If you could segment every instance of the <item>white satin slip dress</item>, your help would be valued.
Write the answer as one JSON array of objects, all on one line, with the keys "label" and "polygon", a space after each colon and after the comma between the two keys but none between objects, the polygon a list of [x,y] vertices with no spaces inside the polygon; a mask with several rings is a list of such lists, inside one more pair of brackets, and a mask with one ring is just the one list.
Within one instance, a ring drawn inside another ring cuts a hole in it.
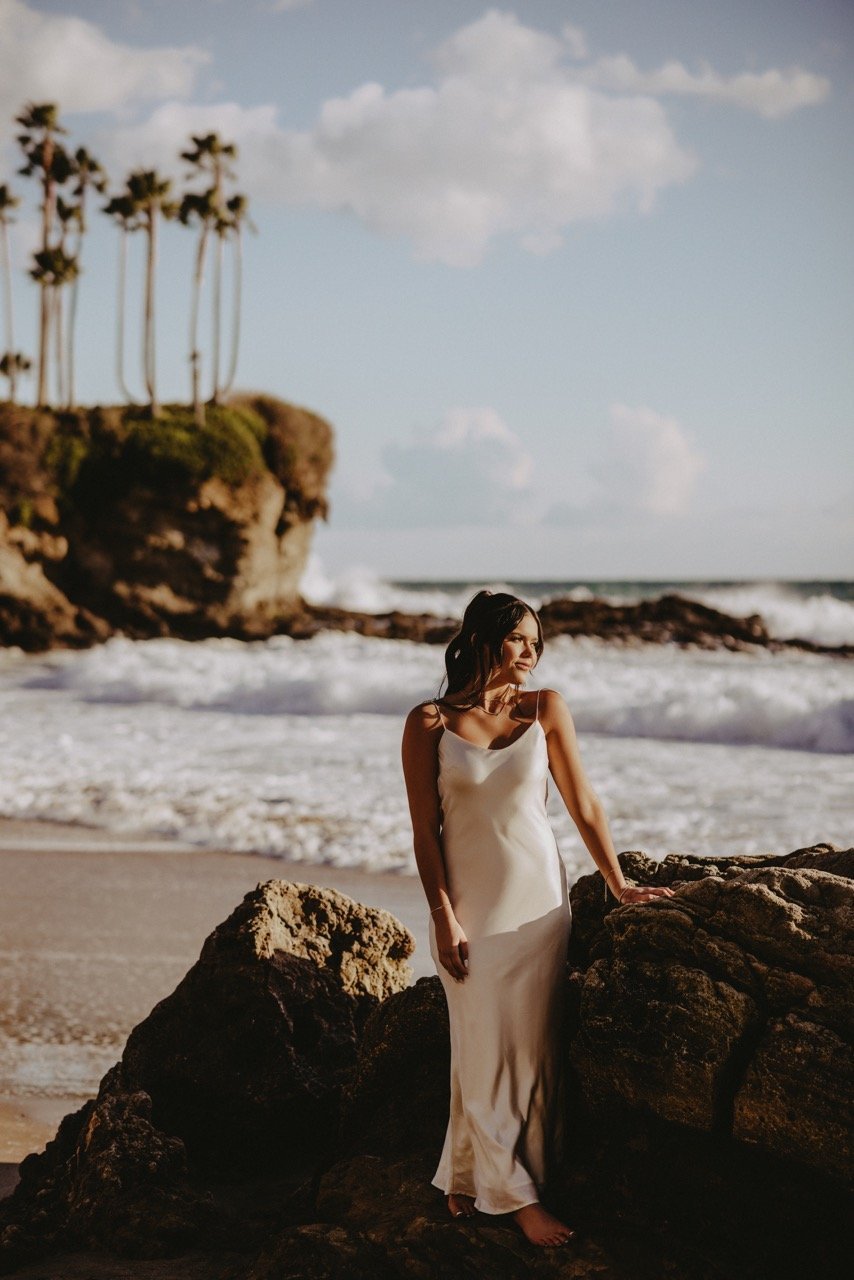
[{"label": "white satin slip dress", "polygon": [[566,873],[546,811],[548,751],[537,707],[537,717],[505,748],[483,748],[444,728],[438,747],[443,852],[450,900],[469,943],[468,976],[456,982],[439,962],[433,916],[430,920],[430,950],[446,994],[450,1020],[451,1072],[450,1116],[439,1165],[432,1183],[444,1192],[473,1196],[477,1210],[494,1214],[508,1213],[536,1200],[563,1142],[559,1043],[566,955],[571,923]]}]

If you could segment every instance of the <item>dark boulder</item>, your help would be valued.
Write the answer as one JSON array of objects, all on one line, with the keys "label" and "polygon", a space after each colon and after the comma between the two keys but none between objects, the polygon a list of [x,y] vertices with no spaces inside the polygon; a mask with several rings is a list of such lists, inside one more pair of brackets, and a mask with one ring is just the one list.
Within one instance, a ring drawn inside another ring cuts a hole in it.
[{"label": "dark boulder", "polygon": [[818,846],[789,854],[707,859],[672,854],[660,864],[635,851],[619,857],[629,880],[671,884],[676,896],[643,905],[605,903],[599,874],[582,877],[572,888],[573,932],[566,987],[566,1154],[548,1190],[548,1204],[578,1229],[576,1240],[560,1252],[530,1247],[509,1217],[453,1221],[432,1183],[447,1120],[449,1051],[445,999],[437,977],[406,987],[411,939],[396,921],[329,891],[277,882],[260,885],[208,939],[196,967],[132,1034],[121,1063],[105,1078],[98,1098],[65,1121],[46,1152],[23,1163],[21,1187],[0,1209],[7,1263],[36,1249],[79,1243],[129,1255],[204,1248],[223,1259],[223,1280],[317,1277],[598,1277],[609,1280],[841,1280],[850,1273],[853,852]]},{"label": "dark boulder", "polygon": [[217,1203],[216,1182],[266,1175],[266,1187],[279,1205],[273,1215],[276,1226],[305,1210],[302,1180],[312,1171],[338,1130],[341,1090],[355,1064],[358,1031],[378,1002],[409,983],[413,939],[389,913],[363,906],[330,889],[271,880],[257,887],[206,941],[199,960],[175,990],[131,1034],[120,1063],[105,1075],[97,1098],[66,1119],[47,1151],[24,1160],[17,1189],[0,1207],[0,1268],[59,1245],[100,1247],[116,1253],[155,1257],[191,1245],[248,1245],[270,1207],[241,1203],[240,1212]]}]

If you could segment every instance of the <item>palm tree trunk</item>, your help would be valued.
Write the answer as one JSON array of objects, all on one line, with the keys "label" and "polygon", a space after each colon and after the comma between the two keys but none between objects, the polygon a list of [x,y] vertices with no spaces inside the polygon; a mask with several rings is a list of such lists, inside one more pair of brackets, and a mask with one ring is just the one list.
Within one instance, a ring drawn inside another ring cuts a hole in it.
[{"label": "palm tree trunk", "polygon": [[157,214],[154,206],[149,206],[147,231],[148,235],[148,246],[145,299],[144,343],[144,357],[145,375],[151,414],[154,418],[160,417],[160,406],[157,399],[156,388],[155,337],[154,320],[154,291],[157,250]]},{"label": "palm tree trunk", "polygon": [[75,408],[75,387],[74,368],[75,362],[74,337],[78,299],[78,277],[74,278],[71,285],[67,331],[66,354],[66,385],[67,393],[66,402],[67,408],[71,409]]},{"label": "palm tree trunk", "polygon": [[230,392],[235,379],[238,357],[240,333],[242,289],[242,231],[239,225],[235,228],[234,239],[234,269],[233,292],[233,321],[230,364],[227,382],[224,388],[223,394]]},{"label": "palm tree trunk", "polygon": [[221,295],[223,251],[223,238],[221,233],[217,232],[216,239],[213,288],[213,306],[212,310],[213,320],[212,347],[212,403],[216,404],[220,403],[220,357],[221,335]]},{"label": "palm tree trunk", "polygon": [[68,409],[73,409],[75,405],[75,333],[79,286],[79,267],[82,245],[82,230],[76,237],[75,251],[74,256],[78,265],[78,273],[74,275],[71,286],[67,330],[66,353],[66,371],[67,393],[66,404]]},{"label": "palm tree trunk", "polygon": [[128,232],[126,227],[121,227],[120,240],[118,274],[116,350],[116,369],[119,386],[127,402],[132,404],[136,403],[126,384],[124,374],[125,320],[126,306],[126,277]]},{"label": "palm tree trunk", "polygon": [[205,423],[205,410],[201,395],[200,382],[200,353],[198,349],[198,323],[208,235],[208,226],[206,222],[202,225],[198,244],[194,277],[190,330],[190,358],[192,378],[192,392],[195,424],[201,428]]},{"label": "palm tree trunk", "polygon": [[17,367],[14,330],[11,250],[7,224],[4,218],[2,225],[3,262],[4,280],[4,300],[6,351],[9,355],[9,371],[8,376],[10,396],[10,401],[13,405],[16,400],[16,383]]},{"label": "palm tree trunk", "polygon": [[[38,407],[45,407],[48,402],[48,376],[51,306],[50,286],[44,283],[40,283],[39,336],[39,352],[37,402]],[[50,247],[50,234],[53,223],[55,198],[54,183],[51,173],[53,161],[53,146],[52,139],[48,133],[44,140],[44,197],[42,207],[42,249],[46,252]]]},{"label": "palm tree trunk", "polygon": [[39,351],[37,397],[37,407],[46,407],[48,400],[47,376],[48,364],[48,347],[50,332],[50,309],[49,288],[45,283],[40,283],[39,336]]},{"label": "palm tree trunk", "polygon": [[55,351],[55,369],[57,402],[61,408],[65,406],[65,363],[63,357],[63,298],[61,285],[54,285],[50,291],[51,304],[50,309],[54,333]]}]

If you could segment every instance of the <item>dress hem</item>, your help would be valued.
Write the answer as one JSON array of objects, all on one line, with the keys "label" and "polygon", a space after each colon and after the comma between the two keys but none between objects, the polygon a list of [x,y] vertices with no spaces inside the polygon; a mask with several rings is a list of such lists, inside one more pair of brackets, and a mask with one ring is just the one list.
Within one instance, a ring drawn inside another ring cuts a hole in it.
[{"label": "dress hem", "polygon": [[[497,1207],[498,1202],[482,1196],[475,1191],[453,1190],[444,1186],[441,1180],[434,1178],[430,1183],[447,1195],[464,1195],[474,1199],[475,1207],[478,1211],[497,1216],[515,1212],[531,1204],[540,1203],[540,1195],[536,1186],[533,1182],[521,1185],[516,1194],[504,1192],[499,1202],[505,1207]],[[509,1204],[505,1202],[511,1197],[514,1202]]]}]

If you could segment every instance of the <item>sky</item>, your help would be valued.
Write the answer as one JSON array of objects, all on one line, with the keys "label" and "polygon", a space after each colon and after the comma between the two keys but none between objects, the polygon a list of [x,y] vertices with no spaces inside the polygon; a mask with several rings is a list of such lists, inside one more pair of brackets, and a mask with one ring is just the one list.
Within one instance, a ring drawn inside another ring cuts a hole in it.
[{"label": "sky", "polygon": [[[57,101],[71,141],[101,158],[117,191],[131,168],[157,166],[185,190],[187,169],[178,158],[193,133],[217,132],[238,146],[236,188],[248,194],[255,233],[246,237],[243,320],[236,388],[265,391],[313,409],[334,424],[337,450],[329,522],[316,530],[315,550],[330,574],[363,565],[397,579],[829,578],[854,576],[854,165],[854,6],[847,0],[529,0],[507,6],[448,0],[0,0],[0,175],[23,199],[13,231],[17,347],[36,350],[35,292],[25,273],[39,227],[34,184],[18,176],[13,118],[26,101]],[[117,231],[97,215],[83,250],[76,379],[81,403],[118,401],[114,367]],[[166,401],[189,399],[188,322],[195,237],[170,225],[163,231],[157,289],[158,387]],[[140,396],[141,243],[131,244],[129,378]],[[206,318],[203,378],[212,367]]]}]

